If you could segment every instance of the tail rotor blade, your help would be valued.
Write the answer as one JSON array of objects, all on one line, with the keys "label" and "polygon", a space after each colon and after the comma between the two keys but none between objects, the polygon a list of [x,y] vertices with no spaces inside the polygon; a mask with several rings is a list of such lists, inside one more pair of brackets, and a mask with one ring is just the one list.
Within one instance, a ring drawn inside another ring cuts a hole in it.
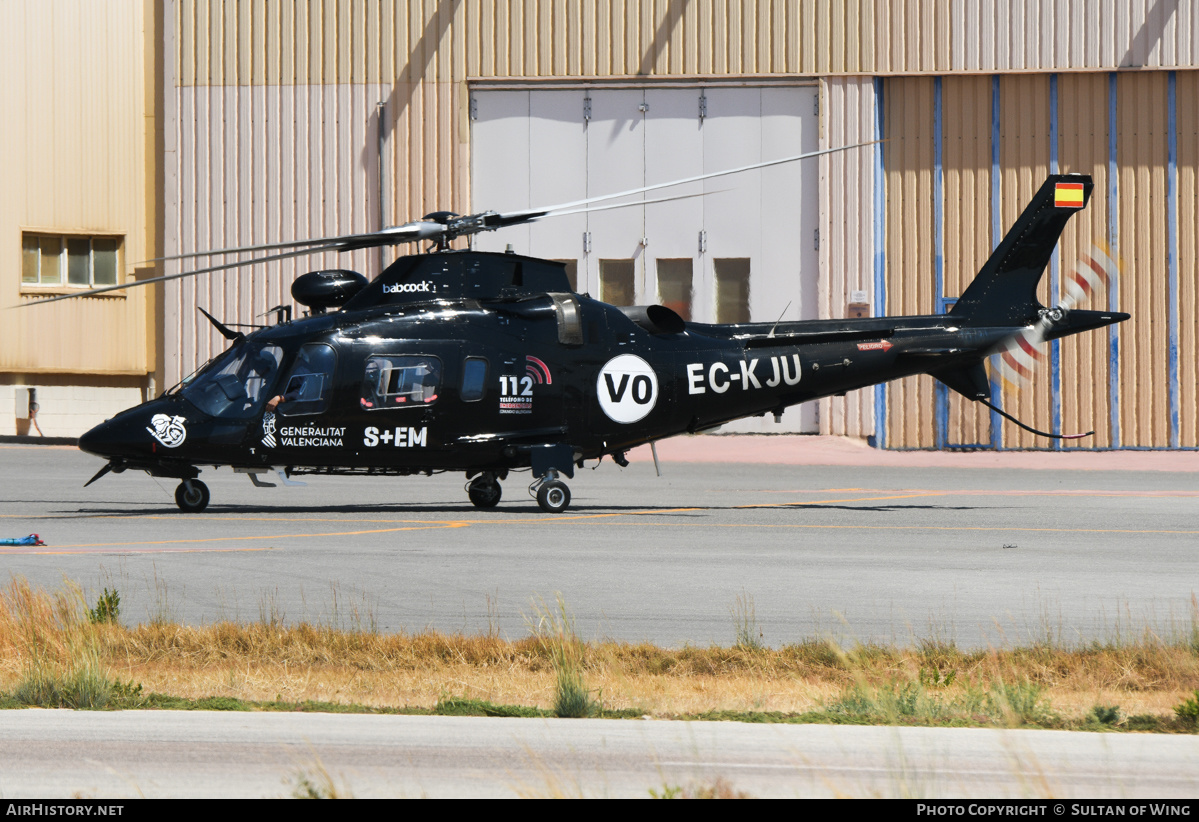
[{"label": "tail rotor blade", "polygon": [[[1007,386],[1017,390],[1031,383],[1036,369],[1045,359],[1046,334],[1060,314],[1055,319],[1054,310],[1044,311],[1037,322],[1009,338],[996,352],[999,357],[999,375]],[[1070,311],[1086,303],[1092,293],[1099,293],[1114,288],[1118,275],[1118,266],[1101,246],[1095,244],[1077,260],[1065,282],[1065,292],[1056,310]]]}]

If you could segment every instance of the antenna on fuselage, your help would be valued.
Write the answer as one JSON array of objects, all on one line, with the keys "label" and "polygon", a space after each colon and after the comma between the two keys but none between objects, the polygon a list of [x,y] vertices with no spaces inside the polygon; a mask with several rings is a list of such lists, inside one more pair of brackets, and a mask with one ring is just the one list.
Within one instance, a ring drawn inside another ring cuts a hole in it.
[{"label": "antenna on fuselage", "polygon": [[773,338],[778,325],[781,321],[786,312],[789,308],[791,301],[789,301],[784,308],[779,317],[774,324],[768,334],[768,338]]}]

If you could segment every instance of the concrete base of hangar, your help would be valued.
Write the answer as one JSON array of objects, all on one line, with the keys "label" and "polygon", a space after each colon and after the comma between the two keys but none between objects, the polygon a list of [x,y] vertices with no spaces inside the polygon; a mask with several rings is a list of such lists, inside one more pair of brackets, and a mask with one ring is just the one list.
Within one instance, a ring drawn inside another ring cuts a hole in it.
[{"label": "concrete base of hangar", "polygon": [[[145,401],[149,392],[147,376],[114,376],[67,374],[0,374],[0,436],[39,436],[56,438],[63,437],[76,438],[94,426],[124,410]],[[29,406],[31,394],[38,407],[35,417],[31,417]]]}]

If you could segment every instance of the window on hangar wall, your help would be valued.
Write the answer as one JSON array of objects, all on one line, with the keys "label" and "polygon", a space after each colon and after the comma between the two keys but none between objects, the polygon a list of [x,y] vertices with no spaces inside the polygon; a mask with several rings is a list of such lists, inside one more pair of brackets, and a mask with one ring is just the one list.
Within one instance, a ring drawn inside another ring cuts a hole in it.
[{"label": "window on hangar wall", "polygon": [[117,284],[120,270],[120,260],[123,237],[68,234],[53,234],[38,232],[24,232],[22,236],[22,286],[76,286],[84,288]]}]

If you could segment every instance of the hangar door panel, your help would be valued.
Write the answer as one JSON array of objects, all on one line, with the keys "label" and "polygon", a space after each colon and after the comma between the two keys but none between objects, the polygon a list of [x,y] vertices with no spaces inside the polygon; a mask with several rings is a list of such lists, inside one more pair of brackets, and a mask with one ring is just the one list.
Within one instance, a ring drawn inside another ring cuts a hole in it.
[{"label": "hangar door panel", "polygon": [[[507,211],[568,202],[583,198],[587,187],[586,144],[583,115],[583,94],[578,91],[518,91],[477,92],[472,95],[471,210],[475,212],[486,210]],[[503,252],[509,244],[516,253],[561,260],[582,259],[582,236],[586,226],[586,215],[570,215],[475,236],[474,246],[482,250]]]},{"label": "hangar door panel", "polygon": [[[472,209],[507,210],[564,203],[816,150],[818,146],[817,88],[813,86],[695,88],[646,88],[496,91],[476,89],[472,95]],[[625,201],[651,200],[705,192],[705,196],[548,219],[524,229],[510,229],[476,238],[476,248],[501,251],[510,243],[518,253],[577,262],[578,290],[597,296],[606,293],[641,304],[663,302],[686,309],[692,319],[708,323],[731,316],[758,322],[817,317],[818,176],[816,159],[651,192]],[[816,431],[815,403],[786,412],[783,426],[756,420],[733,423],[733,430]]]},{"label": "hangar door panel", "polygon": [[[587,159],[587,198],[643,187],[645,183],[644,137],[645,133],[644,92],[638,89],[598,90],[588,91],[590,118],[586,125]],[[644,236],[644,206],[632,206],[587,213],[588,252],[580,268],[587,270],[586,281],[593,295],[598,295],[600,261],[632,261],[633,267],[635,304],[646,301],[645,263],[641,241]],[[620,198],[595,204],[604,206],[642,200],[639,195],[632,198]]]}]

